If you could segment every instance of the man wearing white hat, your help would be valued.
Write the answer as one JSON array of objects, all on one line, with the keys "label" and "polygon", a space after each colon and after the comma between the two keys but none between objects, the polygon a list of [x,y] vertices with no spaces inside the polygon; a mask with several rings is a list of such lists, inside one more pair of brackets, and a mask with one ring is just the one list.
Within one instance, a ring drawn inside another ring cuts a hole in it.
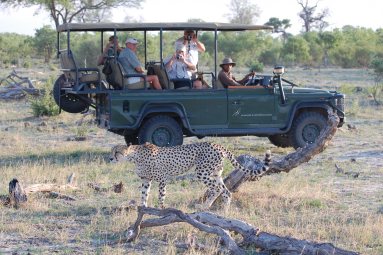
[{"label": "man wearing white hat", "polygon": [[[184,79],[191,79],[191,72],[197,71],[195,65],[189,62],[185,58],[185,52],[186,50],[184,44],[176,44],[176,53],[164,61],[165,66],[168,72],[171,79],[175,79],[179,78]],[[174,88],[189,87],[190,83],[187,81],[175,81],[174,84]],[[202,89],[202,82],[196,79],[193,83],[194,88],[198,89]]]},{"label": "man wearing white hat", "polygon": [[232,67],[234,67],[237,63],[233,62],[231,58],[225,58],[222,63],[222,64],[218,65],[223,69],[219,72],[218,77],[218,79],[226,89],[229,86],[243,86],[248,80],[250,76],[255,75],[255,72],[252,72],[246,75],[242,80],[238,81],[236,79],[233,75],[231,71]]},{"label": "man wearing white hat", "polygon": [[[126,48],[120,53],[119,58],[121,64],[126,74],[141,74],[145,73],[140,66],[140,63],[135,53],[136,48],[138,43],[136,39],[132,37],[131,37],[126,40]],[[150,88],[153,89],[162,89],[162,88],[159,82],[157,75],[147,75],[146,78],[147,81],[150,82]],[[129,77],[128,80],[128,84],[136,83],[145,80],[141,77]]]}]

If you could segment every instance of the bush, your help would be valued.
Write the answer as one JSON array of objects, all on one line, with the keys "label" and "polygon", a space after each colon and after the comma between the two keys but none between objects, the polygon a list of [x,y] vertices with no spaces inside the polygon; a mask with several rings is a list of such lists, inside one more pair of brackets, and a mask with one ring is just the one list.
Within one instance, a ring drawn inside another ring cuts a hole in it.
[{"label": "bush", "polygon": [[251,71],[262,72],[264,67],[263,63],[261,63],[257,61],[254,61],[253,59],[253,61],[245,65],[248,67],[249,67],[250,71],[251,73]]},{"label": "bush", "polygon": [[74,135],[78,138],[79,137],[85,137],[90,131],[90,130],[87,125],[87,123],[82,123],[81,126],[79,126],[74,128],[70,128],[70,130],[71,130],[76,134]]},{"label": "bush", "polygon": [[37,117],[42,116],[53,116],[58,114],[59,108],[54,99],[52,94],[53,82],[55,81],[54,77],[49,77],[42,88],[45,90],[45,93],[40,93],[40,94],[36,99],[33,95],[28,95],[28,99],[29,99],[32,112],[33,115]]},{"label": "bush", "polygon": [[295,56],[292,54],[288,54],[284,56],[283,59],[283,63],[285,67],[291,67],[293,64],[295,60]]},{"label": "bush", "polygon": [[23,66],[25,68],[30,68],[30,64],[31,66],[30,62],[26,61]]},{"label": "bush", "polygon": [[54,65],[49,65],[48,67],[50,71],[57,71],[58,70],[56,66]]}]

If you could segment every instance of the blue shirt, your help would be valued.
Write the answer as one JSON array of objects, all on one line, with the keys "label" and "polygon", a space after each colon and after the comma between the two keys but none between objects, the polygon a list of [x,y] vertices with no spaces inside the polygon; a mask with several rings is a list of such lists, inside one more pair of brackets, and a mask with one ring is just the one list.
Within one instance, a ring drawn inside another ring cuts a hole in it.
[{"label": "blue shirt", "polygon": [[136,55],[133,51],[128,48],[126,48],[120,53],[119,58],[119,60],[126,74],[139,74],[136,69],[136,68],[140,66],[140,63]]},{"label": "blue shirt", "polygon": [[[182,62],[176,59],[172,62],[172,63],[168,71],[168,73],[171,79],[179,78],[183,78],[190,79],[191,75],[190,76],[190,71],[185,63]],[[169,58],[164,61],[165,66],[168,62],[169,62],[172,57],[171,55]]]}]

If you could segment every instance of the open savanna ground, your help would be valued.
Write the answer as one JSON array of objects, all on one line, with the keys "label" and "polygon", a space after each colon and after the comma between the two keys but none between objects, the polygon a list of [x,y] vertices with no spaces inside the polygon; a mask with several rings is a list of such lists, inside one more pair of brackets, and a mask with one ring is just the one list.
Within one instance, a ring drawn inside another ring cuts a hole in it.
[{"label": "open savanna ground", "polygon": [[[24,187],[30,184],[41,183],[65,184],[71,173],[76,173],[74,185],[83,190],[75,192],[68,190],[61,193],[77,197],[75,202],[49,198],[43,194],[33,194],[28,197],[28,202],[19,208],[0,207],[0,254],[94,254],[211,254],[219,244],[216,236],[201,232],[184,223],[176,223],[167,226],[143,229],[136,242],[110,246],[98,245],[106,240],[118,240],[126,229],[136,220],[137,211],[110,212],[102,207],[127,206],[131,200],[141,200],[141,181],[134,172],[134,165],[126,162],[110,165],[109,153],[112,146],[123,143],[123,138],[98,128],[90,123],[87,127],[75,124],[81,119],[82,115],[65,113],[52,117],[33,117],[28,100],[0,100],[0,195],[8,194],[8,183],[16,177]],[[326,150],[311,160],[288,173],[262,177],[258,182],[246,182],[239,192],[233,194],[232,205],[225,217],[244,221],[267,232],[321,243],[330,242],[340,248],[366,254],[383,254],[383,109],[373,105],[368,95],[373,82],[372,71],[367,69],[354,69],[344,70],[335,68],[307,70],[296,68],[287,70],[284,77],[301,85],[333,89],[346,93],[347,122],[357,128],[348,130],[346,126],[339,130]],[[201,141],[212,141],[228,148],[236,155],[249,154],[262,159],[266,150],[271,150],[273,161],[293,152],[292,148],[285,149],[274,147],[266,138],[242,137],[238,138],[205,138],[201,140],[186,138],[184,143],[195,143]],[[168,186],[166,204],[189,213],[195,211],[194,206],[206,191],[204,185],[191,179],[171,182]],[[122,193],[96,192],[87,186],[88,181],[108,188],[121,180],[127,188]],[[168,244],[192,241],[210,246],[213,251],[182,250]],[[49,75],[58,75],[57,71],[49,71],[39,68],[39,73],[28,74],[39,87]],[[153,207],[158,205],[158,184],[153,182],[148,204]],[[360,172],[359,178],[335,172],[335,163],[347,172]],[[83,141],[68,141],[84,132],[89,139]],[[234,169],[226,160],[224,171],[225,176]],[[258,254],[254,247],[245,247],[247,254]],[[242,77],[248,70],[238,68],[237,78]],[[0,77],[6,76],[11,70],[0,69]],[[221,211],[222,206],[212,207],[211,212]],[[354,92],[352,88],[361,87],[362,91]],[[47,121],[47,126],[38,126],[43,121]],[[86,116],[85,121],[90,120],[93,116]],[[30,122],[31,126],[25,126],[24,122]]]}]

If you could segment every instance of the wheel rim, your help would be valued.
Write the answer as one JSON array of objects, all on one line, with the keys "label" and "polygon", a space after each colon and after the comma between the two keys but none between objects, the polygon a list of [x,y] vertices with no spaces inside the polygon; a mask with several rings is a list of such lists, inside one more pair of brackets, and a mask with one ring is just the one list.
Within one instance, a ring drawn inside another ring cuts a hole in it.
[{"label": "wheel rim", "polygon": [[314,124],[309,124],[304,127],[302,131],[302,137],[305,142],[310,144],[314,142],[317,137],[319,136],[320,132],[320,127]]},{"label": "wheel rim", "polygon": [[157,146],[164,147],[168,146],[173,143],[173,138],[174,140],[173,134],[169,129],[162,127],[154,130],[151,137],[152,143],[156,145]]}]

